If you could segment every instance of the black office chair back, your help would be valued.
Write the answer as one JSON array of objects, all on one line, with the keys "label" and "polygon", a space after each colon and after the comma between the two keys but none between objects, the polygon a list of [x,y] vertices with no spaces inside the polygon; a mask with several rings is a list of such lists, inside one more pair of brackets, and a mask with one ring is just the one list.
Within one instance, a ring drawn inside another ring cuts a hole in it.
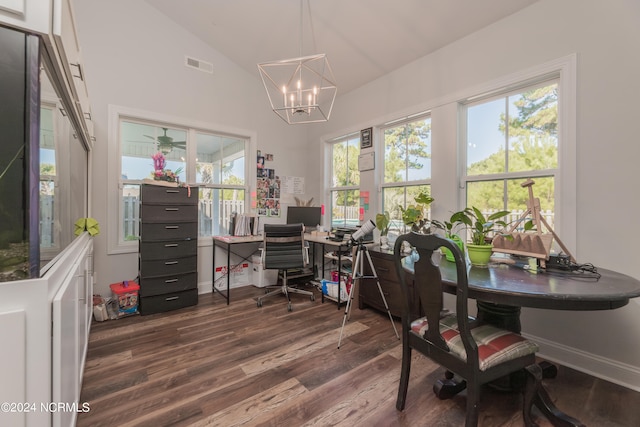
[{"label": "black office chair back", "polygon": [[264,224],[264,258],[263,260],[265,269],[286,269],[301,268],[306,265],[306,261],[304,243],[304,228],[303,224]]}]

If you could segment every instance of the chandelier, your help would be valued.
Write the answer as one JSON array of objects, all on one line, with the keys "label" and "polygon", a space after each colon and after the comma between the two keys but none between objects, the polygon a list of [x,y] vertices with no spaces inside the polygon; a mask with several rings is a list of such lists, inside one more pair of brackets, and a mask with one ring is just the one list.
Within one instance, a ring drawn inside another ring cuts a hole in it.
[{"label": "chandelier", "polygon": [[337,92],[333,74],[325,53],[302,57],[302,25],[303,5],[301,0],[300,11],[300,57],[296,58],[266,62],[257,65],[273,111],[280,117],[289,124],[296,124],[321,122],[329,120]]}]

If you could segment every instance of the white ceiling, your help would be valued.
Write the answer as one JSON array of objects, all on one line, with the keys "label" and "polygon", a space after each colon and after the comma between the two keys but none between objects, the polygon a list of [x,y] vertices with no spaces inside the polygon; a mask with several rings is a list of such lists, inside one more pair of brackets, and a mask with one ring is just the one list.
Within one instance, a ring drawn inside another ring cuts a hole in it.
[{"label": "white ceiling", "polygon": [[[150,4],[249,72],[258,76],[257,63],[322,53],[326,54],[333,71],[338,89],[338,95],[346,93],[495,22],[532,4],[538,0],[302,0],[145,0]],[[300,29],[301,3],[303,20],[302,53],[300,46]]]}]

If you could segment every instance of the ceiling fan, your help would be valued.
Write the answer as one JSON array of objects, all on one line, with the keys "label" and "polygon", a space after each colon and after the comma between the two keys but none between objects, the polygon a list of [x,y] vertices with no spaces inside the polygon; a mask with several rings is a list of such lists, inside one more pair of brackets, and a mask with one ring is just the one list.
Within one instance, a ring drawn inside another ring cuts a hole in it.
[{"label": "ceiling fan", "polygon": [[165,154],[165,155],[172,151],[173,147],[181,149],[186,150],[186,141],[174,141],[173,138],[167,135],[168,128],[162,128],[164,132],[164,135],[161,135],[156,138],[148,135],[143,135],[157,142],[158,150]]}]

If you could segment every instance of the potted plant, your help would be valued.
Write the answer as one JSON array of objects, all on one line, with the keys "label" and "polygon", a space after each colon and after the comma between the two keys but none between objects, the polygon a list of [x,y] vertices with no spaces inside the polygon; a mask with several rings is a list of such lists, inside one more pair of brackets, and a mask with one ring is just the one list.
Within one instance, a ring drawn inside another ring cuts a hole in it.
[{"label": "potted plant", "polygon": [[491,256],[493,248],[491,241],[493,234],[498,233],[508,224],[502,218],[510,214],[510,211],[499,211],[491,214],[486,217],[477,207],[473,206],[463,210],[460,219],[470,233],[471,242],[467,244],[467,250],[471,264],[476,265],[483,266],[487,265]]},{"label": "potted plant", "polygon": [[388,234],[391,222],[390,219],[390,215],[388,211],[383,212],[385,213],[380,213],[376,214],[375,223],[376,221],[376,227],[380,232],[380,237],[381,249],[389,249],[388,238]]},{"label": "potted plant", "polygon": [[[463,253],[464,251],[464,242],[458,233],[460,228],[471,224],[471,221],[466,211],[459,211],[453,213],[448,221],[444,221],[432,220],[432,224],[437,228],[442,229],[445,233],[445,237],[453,240],[458,246]],[[448,249],[443,247],[441,249],[447,260],[453,262],[454,258],[452,252]]]},{"label": "potted plant", "polygon": [[399,208],[401,210],[403,223],[409,227],[413,231],[428,234],[430,230],[431,223],[426,216],[426,208],[435,200],[424,190],[413,199],[417,202],[413,205],[409,205],[406,209],[400,205]]}]

